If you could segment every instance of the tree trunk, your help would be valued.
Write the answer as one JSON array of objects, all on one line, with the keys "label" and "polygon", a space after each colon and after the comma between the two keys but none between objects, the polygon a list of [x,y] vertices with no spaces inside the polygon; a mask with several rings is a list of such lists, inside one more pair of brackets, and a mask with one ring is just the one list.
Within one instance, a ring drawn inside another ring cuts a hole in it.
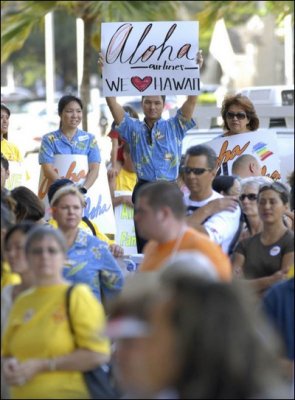
[{"label": "tree trunk", "polygon": [[83,130],[87,131],[88,127],[87,120],[88,108],[90,101],[90,76],[91,54],[91,45],[90,47],[91,40],[92,28],[94,20],[85,18],[83,19],[84,23],[84,44],[83,67],[83,74],[81,86],[80,94],[84,109],[82,122]]}]

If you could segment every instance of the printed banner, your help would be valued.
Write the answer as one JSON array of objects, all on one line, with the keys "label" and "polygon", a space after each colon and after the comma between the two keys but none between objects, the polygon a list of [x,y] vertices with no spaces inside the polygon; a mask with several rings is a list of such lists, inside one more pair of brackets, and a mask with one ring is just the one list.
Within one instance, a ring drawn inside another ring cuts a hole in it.
[{"label": "printed banner", "polygon": [[[124,250],[124,254],[127,255],[136,254],[137,252],[136,240],[135,233],[134,222],[133,218],[134,212],[133,208],[126,205],[127,204],[122,204],[114,208],[115,213],[116,225],[116,231],[115,242],[121,246]],[[115,191],[114,193],[116,197],[119,196],[123,196],[132,195],[132,192],[126,191]]]},{"label": "printed banner", "polygon": [[[114,236],[116,230],[115,221],[111,198],[107,177],[107,171],[104,163],[100,163],[99,175],[97,179],[85,196],[86,204],[83,215],[87,217],[94,222],[103,233],[113,234]],[[88,167],[87,155],[68,155],[55,155],[54,160],[54,166],[59,176],[65,178],[72,180],[76,184],[83,184],[87,175]],[[46,208],[46,218],[49,218],[50,214],[50,209],[47,195],[49,184],[48,179],[43,174],[42,169],[41,168],[39,183],[38,197],[45,202]]]},{"label": "printed banner", "polygon": [[103,96],[157,95],[176,94],[196,95],[200,90],[199,67],[196,63],[196,56],[198,49],[198,22],[166,22],[128,22],[102,23],[101,34],[101,48],[104,58],[103,77]]},{"label": "printed banner", "polygon": [[244,133],[226,137],[219,137],[203,144],[208,145],[215,150],[218,156],[218,165],[220,168],[220,174],[227,175],[231,174],[232,164],[237,158],[239,156],[243,154],[250,154],[256,157],[262,168],[262,174],[276,180],[281,178],[280,167],[280,161],[278,151],[277,137],[275,132],[259,130],[254,132]]},{"label": "printed banner", "polygon": [[23,162],[11,161],[9,161],[9,178],[7,179],[5,184],[5,188],[11,191],[13,189],[19,186],[25,186],[26,184],[26,171]]}]

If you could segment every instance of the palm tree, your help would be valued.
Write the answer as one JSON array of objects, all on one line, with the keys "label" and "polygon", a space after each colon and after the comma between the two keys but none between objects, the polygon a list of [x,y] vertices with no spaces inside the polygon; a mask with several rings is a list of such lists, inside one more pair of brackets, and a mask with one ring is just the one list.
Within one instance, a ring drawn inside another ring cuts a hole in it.
[{"label": "palm tree", "polygon": [[[84,45],[83,76],[80,91],[82,100],[85,105],[89,104],[90,96],[90,72],[91,52],[93,47],[97,52],[100,47],[100,22],[125,21],[140,21],[175,20],[180,5],[180,1],[66,1],[1,1],[1,8],[2,9],[1,18],[2,25],[1,32],[1,63],[5,62],[11,54],[22,47],[35,26],[39,24],[43,25],[45,15],[50,12],[55,10],[62,9],[74,16],[83,20],[84,24]],[[83,129],[87,130],[87,116],[84,112],[83,119]]]}]

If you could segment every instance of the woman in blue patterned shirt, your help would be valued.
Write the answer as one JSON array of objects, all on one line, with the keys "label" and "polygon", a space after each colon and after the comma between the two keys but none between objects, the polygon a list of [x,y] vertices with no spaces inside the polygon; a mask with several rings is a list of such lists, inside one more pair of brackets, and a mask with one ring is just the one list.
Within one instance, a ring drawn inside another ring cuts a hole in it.
[{"label": "woman in blue patterned shirt", "polygon": [[52,208],[52,216],[57,221],[58,227],[63,233],[66,239],[68,247],[66,264],[63,270],[63,274],[64,278],[75,283],[84,283],[90,286],[94,294],[99,300],[103,300],[116,294],[121,290],[124,281],[123,274],[120,267],[108,249],[108,244],[100,240],[96,237],[87,233],[78,227],[81,220],[85,201],[78,188],[72,185],[67,185],[57,190],[52,199],[50,204]]}]

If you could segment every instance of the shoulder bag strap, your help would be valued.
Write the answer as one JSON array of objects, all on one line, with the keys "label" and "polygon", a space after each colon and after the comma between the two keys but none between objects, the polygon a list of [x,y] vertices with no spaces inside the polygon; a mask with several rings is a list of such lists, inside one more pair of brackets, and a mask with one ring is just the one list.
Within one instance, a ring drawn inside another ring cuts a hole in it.
[{"label": "shoulder bag strap", "polygon": [[76,344],[75,335],[75,333],[71,318],[70,311],[70,301],[71,293],[74,288],[75,285],[72,285],[68,287],[66,291],[66,313],[70,329],[71,332],[73,336],[75,344]]},{"label": "shoulder bag strap", "polygon": [[83,216],[82,219],[88,226],[91,230],[93,235],[96,236],[96,232],[94,227],[92,223],[87,217]]}]

